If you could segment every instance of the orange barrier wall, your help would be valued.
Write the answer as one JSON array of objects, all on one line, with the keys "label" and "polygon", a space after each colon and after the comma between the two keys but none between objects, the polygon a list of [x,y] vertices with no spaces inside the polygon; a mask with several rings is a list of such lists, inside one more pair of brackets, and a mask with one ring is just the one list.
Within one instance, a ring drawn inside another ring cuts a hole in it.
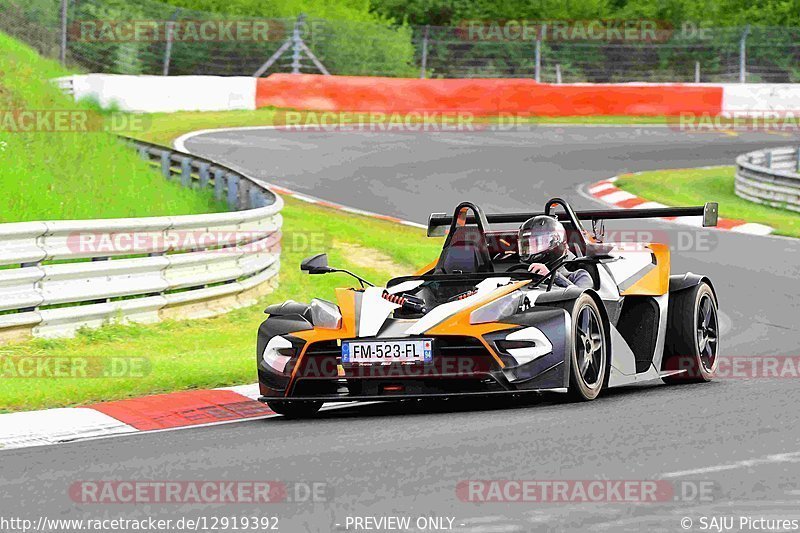
[{"label": "orange barrier wall", "polygon": [[499,113],[524,113],[554,116],[589,115],[677,115],[682,112],[705,113],[717,113],[721,111],[723,89],[719,87],[680,85],[621,85],[609,84],[561,85],[541,84],[529,79],[418,79],[309,75],[273,74],[257,81],[256,105],[322,111],[412,112],[453,111],[469,112],[478,115],[495,115]]}]

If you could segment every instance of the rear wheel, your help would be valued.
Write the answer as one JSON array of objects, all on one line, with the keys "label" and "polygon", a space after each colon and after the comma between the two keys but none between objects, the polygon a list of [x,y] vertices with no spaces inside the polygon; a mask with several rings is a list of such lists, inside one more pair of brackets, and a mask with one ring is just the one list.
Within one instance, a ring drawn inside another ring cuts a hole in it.
[{"label": "rear wheel", "polygon": [[572,347],[571,354],[569,394],[574,400],[587,401],[596,399],[605,383],[608,367],[607,359],[608,353],[601,313],[594,299],[589,294],[584,294],[575,301],[571,310],[572,324]]},{"label": "rear wheel", "polygon": [[663,378],[666,383],[686,383],[710,381],[719,364],[717,359],[719,335],[718,304],[711,287],[707,283],[703,282],[696,286],[670,295],[664,355],[663,371],[685,370],[681,373]]},{"label": "rear wheel", "polygon": [[323,401],[283,401],[281,402],[267,402],[267,404],[274,412],[282,415],[288,418],[304,418],[312,416],[318,412],[323,404]]}]

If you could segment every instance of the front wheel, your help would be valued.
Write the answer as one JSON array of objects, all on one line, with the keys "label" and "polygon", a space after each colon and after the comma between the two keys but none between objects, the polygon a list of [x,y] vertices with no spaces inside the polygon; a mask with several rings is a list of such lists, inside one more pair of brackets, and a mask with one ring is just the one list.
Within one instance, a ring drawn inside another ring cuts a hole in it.
[{"label": "front wheel", "polygon": [[602,320],[602,315],[594,299],[589,294],[584,294],[575,301],[571,310],[572,324],[572,341],[569,395],[575,400],[584,401],[594,400],[599,394],[606,381],[606,374],[608,370],[606,338]]},{"label": "front wheel", "polygon": [[323,401],[291,401],[271,402],[267,402],[268,407],[276,413],[280,414],[288,418],[306,418],[312,416],[318,412],[323,405]]},{"label": "front wheel", "polygon": [[694,287],[670,295],[664,355],[663,371],[684,371],[662,379],[667,383],[688,383],[707,382],[711,380],[718,366],[719,331],[718,304],[715,296],[708,283],[703,282]]}]

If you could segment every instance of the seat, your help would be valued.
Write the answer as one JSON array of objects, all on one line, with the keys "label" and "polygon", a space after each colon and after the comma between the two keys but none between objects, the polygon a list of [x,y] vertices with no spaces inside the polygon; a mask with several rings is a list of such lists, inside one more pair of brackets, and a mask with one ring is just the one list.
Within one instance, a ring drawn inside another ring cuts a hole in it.
[{"label": "seat", "polygon": [[494,271],[489,251],[484,234],[478,226],[460,226],[455,228],[440,256],[439,260],[435,269],[435,273],[443,274],[464,273],[481,273]]},{"label": "seat", "polygon": [[596,263],[579,259],[567,261],[562,267],[571,273],[579,269],[583,269],[588,272],[593,282],[593,290],[599,290],[601,285],[600,280],[601,280],[598,268]]}]

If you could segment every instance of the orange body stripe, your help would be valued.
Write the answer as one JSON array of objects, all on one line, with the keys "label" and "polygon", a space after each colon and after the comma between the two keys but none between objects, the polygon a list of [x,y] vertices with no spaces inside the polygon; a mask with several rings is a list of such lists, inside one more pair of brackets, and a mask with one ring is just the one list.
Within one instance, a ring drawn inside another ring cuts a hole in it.
[{"label": "orange body stripe", "polygon": [[428,264],[421,269],[414,273],[415,276],[421,276],[426,274],[433,270],[438,262],[438,257],[437,259]]},{"label": "orange body stripe", "polygon": [[670,251],[668,245],[656,243],[651,243],[646,246],[652,251],[656,258],[656,267],[645,275],[630,287],[620,294],[624,296],[630,295],[659,296],[665,294],[669,291],[670,261]]},{"label": "orange body stripe", "polygon": [[432,335],[453,335],[468,336],[478,338],[502,369],[505,365],[500,358],[484,339],[482,335],[514,327],[513,325],[501,323],[491,323],[474,325],[470,323],[470,315],[475,310],[530,283],[528,280],[514,283],[492,292],[490,297],[484,298],[470,307],[447,319],[431,329],[426,333]]}]

